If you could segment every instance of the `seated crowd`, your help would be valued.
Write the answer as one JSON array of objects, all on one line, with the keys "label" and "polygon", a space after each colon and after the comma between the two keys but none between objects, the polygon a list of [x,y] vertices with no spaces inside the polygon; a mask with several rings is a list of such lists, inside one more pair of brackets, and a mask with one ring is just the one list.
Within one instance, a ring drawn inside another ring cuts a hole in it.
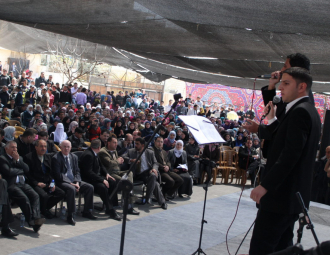
[{"label": "seated crowd", "polygon": [[[178,115],[200,115],[210,119],[225,141],[224,146],[239,147],[240,167],[246,169],[252,180],[258,167],[257,158],[259,147],[259,138],[254,135],[252,140],[249,133],[242,128],[241,120],[247,117],[252,118],[253,112],[238,111],[239,121],[229,121],[226,117],[227,112],[234,110],[232,106],[227,110],[216,105],[208,106],[198,98],[195,102],[190,95],[177,106],[158,133],[127,176],[128,170],[144,149],[148,140],[171,108],[172,100],[166,106],[161,102],[150,99],[143,90],[115,94],[109,92],[104,96],[76,84],[60,87],[58,83],[54,84],[50,76],[47,81],[43,73],[34,82],[31,71],[18,81],[12,76],[9,84],[2,84],[0,95],[0,204],[2,215],[2,234],[6,236],[18,235],[9,228],[9,223],[13,221],[10,205],[10,200],[19,206],[28,224],[37,233],[45,220],[54,218],[51,209],[65,198],[67,205],[66,219],[69,224],[75,225],[76,204],[75,199],[77,193],[81,193],[84,198],[83,217],[93,220],[97,218],[93,213],[94,193],[100,196],[107,214],[114,220],[122,219],[115,209],[118,204],[117,194],[110,199],[110,195],[117,187],[119,181],[125,175],[131,182],[140,181],[146,185],[146,194],[139,204],[151,204],[156,201],[162,209],[167,210],[167,201],[179,197],[190,196],[193,192],[193,183],[200,184],[203,170],[211,177],[211,170],[219,160],[220,152],[217,143],[200,147]],[[128,202],[128,214],[139,215],[133,206],[133,193]],[[4,69],[2,75],[7,75]]]}]

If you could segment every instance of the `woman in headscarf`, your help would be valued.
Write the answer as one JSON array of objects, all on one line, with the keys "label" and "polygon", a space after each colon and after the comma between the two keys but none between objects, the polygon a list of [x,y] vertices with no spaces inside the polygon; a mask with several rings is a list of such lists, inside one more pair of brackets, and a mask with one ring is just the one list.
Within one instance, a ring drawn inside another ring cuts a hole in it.
[{"label": "woman in headscarf", "polygon": [[188,145],[189,140],[189,136],[188,132],[184,131],[183,130],[180,136],[180,137],[184,144],[185,147],[187,143]]},{"label": "woman in headscarf", "polygon": [[241,133],[239,133],[236,139],[235,143],[235,147],[238,146],[240,147],[244,144],[243,139],[243,134]]},{"label": "woman in headscarf", "polygon": [[260,140],[258,138],[254,138],[256,139],[253,139],[253,145],[252,146],[256,149],[260,148]]},{"label": "woman in headscarf", "polygon": [[151,136],[153,134],[153,130],[151,128],[151,123],[148,121],[146,121],[145,124],[145,128],[141,130],[141,137],[143,138]]},{"label": "woman in headscarf", "polygon": [[72,121],[69,126],[68,133],[67,131],[67,136],[69,137],[75,133],[75,130],[78,126],[78,122],[74,121]]},{"label": "woman in headscarf", "polygon": [[40,104],[37,104],[35,108],[35,112],[40,112],[38,113],[44,114],[44,113]]},{"label": "woman in headscarf", "polygon": [[181,128],[177,128],[176,131],[176,140],[181,140],[182,129]]},{"label": "woman in headscarf", "polygon": [[111,120],[107,118],[105,118],[103,122],[103,126],[101,126],[101,131],[104,132],[102,131],[107,130],[111,131],[112,129],[111,124]]},{"label": "woman in headscarf", "polygon": [[204,108],[202,107],[201,106],[199,113],[196,115],[201,116],[205,116]]},{"label": "woman in headscarf", "polygon": [[35,120],[33,125],[32,128],[36,129],[38,132],[41,131],[41,125],[46,123],[43,122],[43,119],[37,119],[39,120]]},{"label": "woman in headscarf", "polygon": [[114,129],[114,133],[117,137],[118,138],[123,138],[125,137],[123,128],[122,127],[122,122],[121,120],[117,120],[116,125]]},{"label": "woman in headscarf", "polygon": [[64,117],[62,122],[64,127],[64,131],[67,132],[69,131],[69,126],[71,122],[71,120],[69,116],[65,116],[67,117]]},{"label": "woman in headscarf", "polygon": [[231,137],[229,132],[225,131],[225,133],[224,131],[222,137],[225,141],[225,143],[223,143],[223,146],[228,146],[232,148],[234,147],[234,142]]},{"label": "woman in headscarf", "polygon": [[54,141],[55,144],[59,145],[62,141],[67,140],[68,137],[64,130],[64,127],[62,123],[58,123],[54,132],[52,132],[49,139]]},{"label": "woman in headscarf", "polygon": [[28,127],[29,127],[29,124],[32,119],[34,116],[33,106],[31,104],[29,105],[28,106],[26,110],[23,114],[23,126]]},{"label": "woman in headscarf", "polygon": [[[170,171],[172,171],[180,175],[184,181],[182,185],[178,188],[178,191],[179,197],[183,197],[183,193],[189,196],[192,194],[192,181],[191,177],[188,172],[187,166],[188,164],[187,159],[187,155],[186,151],[183,150],[183,141],[181,140],[177,140],[174,149],[171,149],[168,153],[168,159],[171,164]],[[180,165],[185,165],[184,167],[180,167]]]},{"label": "woman in headscarf", "polygon": [[89,109],[93,109],[91,107],[91,103],[87,103],[86,106],[85,112],[86,111]]},{"label": "woman in headscarf", "polygon": [[3,129],[4,131],[4,138],[2,142],[5,143],[7,143],[9,141],[13,141],[14,139],[15,131],[15,127],[11,126],[8,126]]},{"label": "woman in headscarf", "polygon": [[164,140],[167,139],[169,132],[163,127],[161,127],[159,133],[160,136],[163,137]]},{"label": "woman in headscarf", "polygon": [[130,122],[128,129],[128,130],[125,131],[125,134],[134,134],[132,133],[136,130],[135,127],[135,123],[134,122]]},{"label": "woman in headscarf", "polygon": [[202,156],[202,160],[200,163],[200,172],[201,174],[204,170],[207,174],[207,178],[210,178],[211,180],[212,174],[212,170],[216,165],[216,161],[217,163],[220,159],[220,150],[217,145],[213,143],[214,144],[209,144],[205,145]]},{"label": "woman in headscarf", "polygon": [[199,162],[200,154],[200,150],[199,146],[193,136],[189,138],[189,143],[185,146],[185,150],[187,153],[188,167],[189,173],[192,177],[194,181],[194,184],[198,184],[199,182],[200,174],[199,169],[200,171],[200,160]]},{"label": "woman in headscarf", "polygon": [[175,131],[171,131],[166,139],[164,139],[163,147],[165,151],[168,151],[174,148],[175,147],[176,139],[175,141],[176,135]]}]

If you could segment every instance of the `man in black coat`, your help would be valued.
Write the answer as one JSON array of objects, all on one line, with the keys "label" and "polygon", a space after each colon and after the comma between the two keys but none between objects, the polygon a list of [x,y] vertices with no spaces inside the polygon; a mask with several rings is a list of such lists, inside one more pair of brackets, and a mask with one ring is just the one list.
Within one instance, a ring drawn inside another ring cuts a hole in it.
[{"label": "man in black coat", "polygon": [[82,139],[84,131],[79,127],[75,129],[75,133],[71,135],[68,139],[71,143],[72,148],[71,150],[72,152],[77,151],[82,151],[83,149],[81,148],[85,148],[89,147],[84,143],[83,137]]},{"label": "man in black coat", "polygon": [[242,169],[246,170],[248,176],[252,177],[251,178],[251,184],[253,187],[256,174],[256,169],[257,169],[259,165],[257,160],[259,156],[254,147],[252,147],[252,141],[251,139],[247,139],[244,145],[239,148],[239,167]]},{"label": "man in black coat", "polygon": [[67,208],[68,206],[67,215],[67,222],[72,225],[75,225],[74,214],[76,211],[75,196],[77,192],[82,192],[84,195],[84,209],[82,213],[83,217],[95,220],[97,218],[92,214],[93,206],[93,197],[94,189],[92,185],[81,180],[80,171],[78,164],[78,157],[72,153],[70,153],[71,149],[71,144],[69,140],[65,140],[60,143],[61,152],[59,152],[53,156],[51,170],[52,168],[52,175],[54,178],[56,183],[61,189],[65,191],[67,200]]},{"label": "man in black coat", "polygon": [[39,196],[33,189],[30,185],[26,183],[29,170],[28,165],[24,163],[23,158],[18,154],[17,149],[17,144],[13,141],[8,141],[5,148],[6,154],[0,157],[0,173],[5,180],[7,181],[8,185],[8,190],[9,198],[16,202],[21,209],[24,215],[26,220],[30,226],[33,226],[34,231],[38,232],[41,226],[46,220],[40,216],[40,203]]},{"label": "man in black coat", "polygon": [[47,145],[46,141],[40,139],[35,142],[35,151],[32,152],[24,156],[24,161],[29,167],[28,179],[30,184],[39,195],[40,199],[40,208],[41,214],[45,216],[47,219],[51,219],[55,216],[50,212],[50,209],[63,199],[65,195],[64,191],[55,185],[51,189],[50,185],[53,179],[51,175],[51,155],[46,153],[47,149]]},{"label": "man in black coat", "polygon": [[59,102],[67,103],[65,102],[67,102],[71,104],[72,100],[71,94],[68,90],[68,88],[69,87],[65,86],[63,87],[63,91],[60,92]]},{"label": "man in black coat", "polygon": [[111,201],[113,201],[117,198],[116,194],[110,202],[109,197],[116,188],[116,180],[108,174],[102,165],[97,155],[101,148],[101,140],[97,139],[92,140],[90,148],[84,151],[81,156],[79,162],[79,166],[81,173],[82,179],[87,182],[93,185],[95,192],[99,194],[105,206],[106,214],[110,215],[110,218],[120,221],[121,217],[117,213],[113,207],[113,203]]},{"label": "man in black coat", "polygon": [[34,149],[33,143],[37,134],[37,132],[35,129],[31,128],[27,129],[26,129],[22,135],[15,139],[15,141],[17,144],[17,146],[18,154],[23,156],[33,151]]},{"label": "man in black coat", "polygon": [[41,72],[41,73],[40,77],[35,79],[35,85],[38,89],[39,88],[41,83],[42,83],[46,84],[46,80],[44,72]]},{"label": "man in black coat", "polygon": [[274,107],[271,101],[267,106],[272,107],[267,117],[270,121],[274,121],[278,122],[274,130],[271,131],[271,140],[264,174],[260,185],[252,190],[250,197],[259,204],[259,209],[250,246],[250,255],[268,254],[282,250],[292,245],[293,232],[294,224],[302,210],[295,194],[299,191],[307,208],[309,205],[311,194],[312,178],[317,148],[319,143],[321,126],[319,115],[316,109],[309,99],[308,95],[312,85],[312,78],[307,70],[299,67],[294,67],[284,70],[279,88],[283,100],[286,104],[285,114],[279,123],[274,117]]},{"label": "man in black coat", "polygon": [[6,237],[13,237],[19,235],[16,233],[11,229],[10,228],[9,224],[14,221],[14,217],[13,217],[10,205],[10,203],[7,190],[7,181],[3,179],[2,178],[0,174],[0,207],[2,207],[2,213],[1,211],[2,216],[1,225],[1,234]]}]

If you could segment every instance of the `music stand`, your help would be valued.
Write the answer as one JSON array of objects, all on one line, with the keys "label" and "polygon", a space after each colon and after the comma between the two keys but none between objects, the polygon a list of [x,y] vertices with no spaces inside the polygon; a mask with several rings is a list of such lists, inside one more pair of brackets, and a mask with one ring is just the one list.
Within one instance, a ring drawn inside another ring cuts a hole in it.
[{"label": "music stand", "polygon": [[[198,144],[202,144],[221,143],[225,142],[216,129],[212,122],[210,122],[207,118],[199,116],[194,115],[188,116],[180,116],[179,117],[185,124],[194,137],[194,138]],[[192,255],[199,254],[205,254],[201,247],[203,231],[204,224],[208,222],[204,219],[205,213],[208,188],[211,177],[211,173],[207,173],[207,179],[203,188],[205,191],[203,210],[201,225],[200,236],[199,241],[199,245],[196,251]]]}]

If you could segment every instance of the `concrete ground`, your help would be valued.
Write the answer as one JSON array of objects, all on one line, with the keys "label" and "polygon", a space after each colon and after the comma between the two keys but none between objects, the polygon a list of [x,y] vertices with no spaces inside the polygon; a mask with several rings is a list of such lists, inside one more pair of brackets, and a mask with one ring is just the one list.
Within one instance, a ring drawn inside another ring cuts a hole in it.
[{"label": "concrete ground", "polygon": [[[95,221],[88,220],[78,215],[76,218],[77,223],[76,226],[69,225],[64,221],[59,218],[48,220],[37,234],[31,229],[27,227],[23,228],[19,228],[19,220],[17,219],[10,226],[20,234],[16,239],[9,239],[0,237],[0,255],[9,254],[25,250],[80,235],[94,231],[110,227],[122,223],[110,219],[102,212],[95,211],[95,215],[100,218]],[[320,208],[318,204],[310,209],[312,219],[315,224],[316,233],[317,233],[321,242],[329,239],[330,219],[329,207],[325,206]],[[202,186],[193,186],[194,194],[189,198],[176,198],[175,200],[168,202],[168,210],[175,207],[198,202],[203,201],[205,193]],[[208,190],[208,199],[219,197],[233,193],[237,193],[241,191],[241,186],[232,184],[225,185],[217,183],[216,185],[212,185]],[[135,206],[140,212],[139,216],[128,215],[128,220],[134,220],[143,217],[148,217],[149,215],[156,214],[164,210],[157,206],[150,207],[146,206]],[[228,254],[225,242],[204,251],[206,254],[211,255]],[[228,243],[230,254],[235,254],[236,250],[244,235],[244,234],[230,239]],[[303,240],[304,249],[315,246],[315,243],[309,230],[305,230]],[[251,233],[249,233],[238,254],[248,253],[249,241],[251,237]],[[244,192],[243,199],[249,199],[249,189]],[[142,187],[135,187],[135,194],[140,193]],[[20,213],[20,208],[13,208],[14,213]],[[96,202],[101,200],[97,197],[94,197]],[[196,248],[197,250],[199,240],[196,240]],[[120,208],[116,210],[120,213],[123,211]],[[235,212],[231,212],[233,217]],[[226,231],[220,227],[221,231]],[[250,184],[246,187],[250,188]],[[200,222],[195,223],[200,225]]]}]

